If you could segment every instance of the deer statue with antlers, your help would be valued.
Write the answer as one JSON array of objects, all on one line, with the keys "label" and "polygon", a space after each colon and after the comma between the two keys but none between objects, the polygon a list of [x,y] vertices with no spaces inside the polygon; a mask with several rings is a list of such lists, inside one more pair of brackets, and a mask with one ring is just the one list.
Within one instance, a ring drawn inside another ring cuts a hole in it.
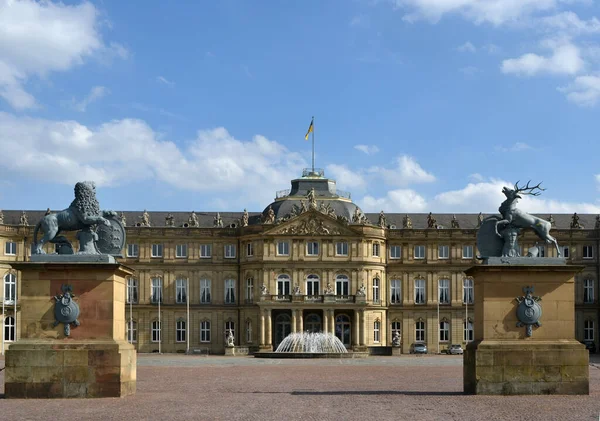
[{"label": "deer statue with antlers", "polygon": [[531,228],[543,240],[548,243],[552,243],[556,248],[558,257],[562,256],[556,239],[550,235],[551,223],[541,218],[529,214],[517,208],[517,201],[524,195],[539,196],[544,189],[540,187],[541,182],[534,186],[531,186],[529,181],[525,187],[518,187],[518,180],[513,189],[505,187],[501,190],[507,199],[500,205],[499,210],[503,219],[495,221],[495,232],[499,237],[503,237],[498,231],[501,226],[511,225],[517,228]]}]

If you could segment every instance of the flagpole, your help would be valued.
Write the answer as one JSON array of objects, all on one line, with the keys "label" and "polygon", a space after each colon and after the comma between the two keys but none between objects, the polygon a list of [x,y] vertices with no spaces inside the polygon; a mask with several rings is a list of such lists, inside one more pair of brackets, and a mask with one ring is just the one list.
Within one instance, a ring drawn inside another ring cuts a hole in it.
[{"label": "flagpole", "polygon": [[312,171],[314,174],[315,170],[315,139],[315,134],[314,121],[314,117],[313,115],[311,124],[312,126]]}]

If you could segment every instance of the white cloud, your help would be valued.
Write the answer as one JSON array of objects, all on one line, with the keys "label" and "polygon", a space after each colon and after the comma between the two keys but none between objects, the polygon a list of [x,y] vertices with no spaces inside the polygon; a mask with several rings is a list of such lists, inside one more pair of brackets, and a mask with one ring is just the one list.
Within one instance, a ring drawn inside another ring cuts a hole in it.
[{"label": "white cloud", "polygon": [[174,86],[175,84],[174,82],[169,80],[162,76],[157,76],[156,80],[159,82],[169,86]]},{"label": "white cloud", "polygon": [[362,210],[366,212],[378,212],[381,210],[391,213],[404,212],[424,212],[427,206],[425,199],[415,191],[410,189],[398,189],[389,191],[387,193],[384,197],[378,198],[368,195],[357,201]]},{"label": "white cloud", "polygon": [[470,174],[468,177],[474,181],[483,181],[483,179],[484,179],[482,175],[478,173],[472,173],[474,174]]},{"label": "white cloud", "polygon": [[99,53],[112,52],[121,56],[126,55],[126,49],[119,44],[113,43],[109,46],[105,45],[98,31],[98,12],[92,4],[87,2],[73,6],[45,1],[39,2],[28,0],[18,1],[0,0],[0,94],[13,108],[21,110],[35,107],[35,98],[25,90],[24,85],[31,76],[45,77],[50,72],[64,71],[83,63],[85,59]]},{"label": "white cloud", "polygon": [[436,24],[444,15],[457,14],[477,24],[490,23],[497,26],[509,22],[516,22],[540,12],[554,11],[560,3],[568,3],[572,0],[393,0],[396,8],[408,9],[408,13],[404,15],[403,19],[409,22],[421,20],[427,20]]},{"label": "white cloud", "polygon": [[562,41],[546,40],[542,44],[548,48],[552,49],[552,55],[547,57],[531,53],[524,54],[521,57],[504,60],[501,67],[502,72],[508,74],[514,74],[524,76],[532,76],[540,73],[563,74],[572,75],[578,73],[584,68],[585,64],[578,47],[569,41]]},{"label": "white cloud", "polygon": [[462,46],[457,47],[457,50],[460,52],[466,52],[475,53],[476,51],[476,47],[470,42],[468,41],[461,45]]},{"label": "white cloud", "polygon": [[577,76],[573,82],[566,86],[558,88],[559,91],[565,93],[569,101],[581,106],[594,106],[600,98],[600,76],[587,75],[585,76]]},{"label": "white cloud", "polygon": [[371,155],[376,153],[379,152],[379,148],[377,146],[373,145],[364,145],[360,144],[362,145],[355,145],[354,148],[368,155]]},{"label": "white cloud", "polygon": [[497,146],[495,149],[502,152],[518,152],[527,150],[531,150],[535,149],[531,146],[525,143],[521,142],[516,142],[516,143],[509,147]]},{"label": "white cloud", "polygon": [[571,11],[565,11],[554,15],[542,17],[539,22],[550,31],[560,31],[564,33],[574,35],[587,34],[591,34],[600,32],[600,21],[595,16],[588,20],[581,20],[577,14]]},{"label": "white cloud", "polygon": [[600,191],[600,174],[595,174],[597,175],[594,175],[595,180],[597,185],[597,187]]},{"label": "white cloud", "polygon": [[87,97],[83,99],[83,100],[79,102],[74,104],[74,109],[81,112],[85,111],[88,105],[105,96],[110,92],[106,87],[100,86],[94,86],[91,90]]},{"label": "white cloud", "polygon": [[335,179],[338,185],[343,187],[347,189],[353,189],[364,190],[367,185],[366,181],[363,176],[359,173],[350,169],[344,165],[331,164],[327,166],[327,173],[331,175],[333,179]]},{"label": "white cloud", "polygon": [[101,186],[119,185],[130,182],[146,180],[160,181],[178,189],[202,192],[218,192],[222,194],[235,194],[237,200],[245,200],[261,206],[272,201],[274,192],[285,187],[289,180],[296,177],[307,164],[298,153],[291,152],[277,142],[258,135],[247,141],[234,138],[224,127],[200,131],[196,138],[183,147],[172,142],[160,139],[157,133],[142,120],[128,119],[111,121],[96,127],[88,127],[75,121],[55,121],[16,116],[0,112],[0,149],[8,156],[19,156],[19,160],[0,160],[0,172],[9,171],[34,179],[50,182],[71,184],[82,179],[94,180]]},{"label": "white cloud", "polygon": [[380,176],[388,185],[397,186],[405,186],[418,183],[427,183],[435,181],[436,179],[434,175],[424,170],[413,157],[406,155],[401,155],[396,160],[396,168],[390,169],[376,166],[368,169],[368,172]]}]

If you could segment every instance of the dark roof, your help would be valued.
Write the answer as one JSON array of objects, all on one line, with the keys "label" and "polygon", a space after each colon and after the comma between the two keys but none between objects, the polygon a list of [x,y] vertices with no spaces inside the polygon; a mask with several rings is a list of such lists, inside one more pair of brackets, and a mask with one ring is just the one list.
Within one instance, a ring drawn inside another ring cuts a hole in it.
[{"label": "dark roof", "polygon": [[[148,211],[151,227],[166,227],[165,220],[169,213],[173,214],[175,227],[180,227],[187,222],[192,212],[176,212]],[[477,227],[478,213],[471,214],[455,214],[460,228],[473,229]],[[209,228],[214,226],[214,218],[218,212],[203,212],[195,211],[201,228]],[[239,227],[243,212],[220,212],[224,227],[227,227],[234,223]],[[428,213],[408,213],[414,229],[427,229],[427,219]],[[22,210],[3,210],[4,224],[11,225],[19,225]],[[552,214],[556,224],[554,228],[563,229],[569,229],[572,219],[572,214]],[[394,225],[400,230],[405,213],[391,213],[385,214],[387,226]],[[137,211],[124,211],[127,226],[130,227],[141,221],[143,210]],[[596,220],[596,214],[578,214],[580,224],[587,229],[594,229]],[[438,224],[445,228],[451,228],[451,222],[453,214],[446,213],[432,214]],[[29,225],[33,226],[44,216],[46,211],[42,210],[26,210]],[[249,212],[249,224],[253,225],[261,223],[261,212]],[[365,213],[371,224],[377,224],[379,219],[379,213]],[[547,220],[550,214],[534,214]],[[493,214],[483,214],[484,218]],[[120,215],[122,211],[116,211]]]}]

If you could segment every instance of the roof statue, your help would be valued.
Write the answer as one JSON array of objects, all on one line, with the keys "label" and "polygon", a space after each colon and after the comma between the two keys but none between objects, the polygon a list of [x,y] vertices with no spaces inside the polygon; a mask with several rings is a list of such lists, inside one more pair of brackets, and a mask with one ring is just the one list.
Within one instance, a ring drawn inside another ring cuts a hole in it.
[{"label": "roof statue", "polygon": [[478,228],[482,225],[483,221],[483,214],[480,212],[478,215],[478,222],[477,226]]},{"label": "roof statue", "polygon": [[188,219],[188,223],[190,227],[198,227],[199,225],[198,218],[195,212],[193,210]]},{"label": "roof statue", "polygon": [[456,228],[456,229],[460,228],[460,226],[455,214],[454,213],[451,222],[451,228]]},{"label": "roof statue", "polygon": [[241,226],[243,227],[247,227],[249,223],[249,217],[248,213],[246,209],[244,209],[244,212],[241,221]]},{"label": "roof statue", "polygon": [[[526,186],[519,186],[517,181],[512,188],[504,187],[502,191],[506,198],[500,205],[499,210],[501,216],[493,215],[484,219],[477,233],[477,246],[481,254],[478,258],[486,259],[500,257],[500,263],[514,264],[519,263],[549,263],[549,259],[545,258],[540,262],[535,262],[531,259],[537,255],[536,250],[531,250],[528,256],[531,258],[524,261],[513,259],[522,257],[518,243],[518,236],[523,229],[529,229],[534,231],[540,239],[555,246],[558,258],[561,258],[561,251],[555,238],[550,235],[551,223],[546,220],[527,213],[517,207],[518,200],[524,195],[539,196],[544,189],[540,187],[540,183],[531,187],[529,181]],[[564,264],[564,258],[554,263]]]},{"label": "roof statue", "polygon": [[384,213],[382,209],[379,215],[378,225],[382,228],[386,229],[386,218]]},{"label": "roof statue", "polygon": [[426,227],[430,229],[434,228],[438,228],[436,219],[433,216],[431,212],[428,214],[427,221],[428,227]]},{"label": "roof statue", "polygon": [[306,195],[309,205],[309,209],[317,209],[317,204],[315,191],[314,187],[308,191],[307,196]]},{"label": "roof statue", "polygon": [[550,221],[551,227],[555,227],[556,225],[554,218],[552,214],[550,214],[548,220],[549,223]]},{"label": "roof statue", "polygon": [[267,213],[267,214],[264,218],[263,224],[273,224],[275,221],[275,214],[271,206],[269,206]]},{"label": "roof statue", "polygon": [[149,227],[151,226],[148,213],[145,209],[143,213],[139,218],[141,219],[141,223],[140,221],[139,226]]},{"label": "roof statue", "polygon": [[579,217],[576,212],[575,212],[572,217],[572,220],[570,226],[571,229],[582,229],[585,227],[579,223]]},{"label": "roof statue", "polygon": [[219,212],[218,211],[214,219],[214,226],[219,228],[223,228],[223,221],[221,217]]},{"label": "roof statue", "polygon": [[22,215],[20,217],[20,225],[23,226],[27,226],[29,225],[28,220],[28,218],[25,211],[22,211]]},{"label": "roof statue", "polygon": [[[92,261],[107,261],[114,262],[113,256],[119,255],[125,243],[125,230],[115,211],[101,211],[96,196],[95,183],[87,181],[76,183],[74,190],[75,198],[67,209],[58,212],[45,215],[35,226],[32,248],[32,260],[43,261],[61,261],[61,259],[43,257],[46,254],[42,247],[49,242],[57,245],[58,255],[66,261],[62,255],[75,255],[67,260],[72,261],[91,261],[80,256],[94,256],[103,255],[106,259],[93,258]],[[79,241],[79,250],[76,254],[66,237],[58,234],[67,231],[78,231],[76,236]],[[40,231],[44,233],[43,237],[38,241],[38,235]]]},{"label": "roof statue", "polygon": [[165,218],[165,225],[168,227],[172,227],[175,225],[174,221],[174,217],[172,213],[168,213],[168,214]]},{"label": "roof statue", "polygon": [[412,225],[412,221],[408,214],[407,213],[403,219],[403,228],[408,229],[412,229],[413,227]]},{"label": "roof statue", "polygon": [[0,224],[4,224],[4,215],[1,209],[0,211]]},{"label": "roof statue", "polygon": [[125,212],[121,212],[120,217],[121,223],[125,228],[126,224],[126,217],[124,213]]}]

